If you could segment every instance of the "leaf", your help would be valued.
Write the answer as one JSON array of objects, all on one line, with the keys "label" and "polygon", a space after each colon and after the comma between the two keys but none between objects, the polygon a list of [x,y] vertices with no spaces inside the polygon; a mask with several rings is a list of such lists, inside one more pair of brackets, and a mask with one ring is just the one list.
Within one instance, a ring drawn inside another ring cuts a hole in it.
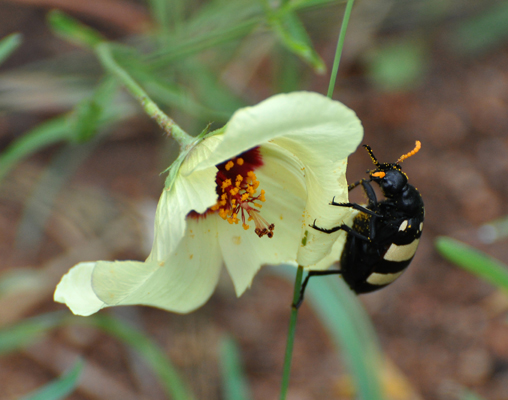
[{"label": "leaf", "polygon": [[[313,278],[306,289],[306,301],[310,301],[321,321],[328,331],[339,353],[344,357],[349,370],[353,378],[357,392],[358,398],[372,400],[384,400],[380,383],[380,373],[382,369],[382,355],[376,335],[369,319],[359,300],[340,278],[329,277],[327,278]],[[278,266],[269,270],[290,279],[294,279],[295,268]]]},{"label": "leaf", "polygon": [[120,340],[141,354],[141,355],[154,371],[157,375],[161,384],[169,395],[174,400],[190,400],[194,398],[190,391],[186,386],[180,377],[176,369],[165,355],[165,351],[155,343],[147,336],[138,330],[123,322],[118,319],[109,316],[105,314],[99,314],[92,317],[74,319],[86,324],[94,326]]},{"label": "leaf", "polygon": [[62,115],[54,118],[39,125],[26,133],[7,147],[0,155],[0,181],[4,178],[9,171],[19,162],[24,158],[47,146],[70,138],[70,133],[66,115]]},{"label": "leaf", "polygon": [[105,108],[109,106],[117,89],[118,85],[114,78],[104,79],[104,82],[97,87],[91,97],[83,100],[75,106],[73,111],[69,117],[69,129],[75,142],[82,143],[89,141],[96,135],[99,129],[105,113]]},{"label": "leaf", "polygon": [[194,398],[180,377],[177,371],[165,354],[164,350],[155,343],[147,336],[138,330],[119,320],[105,314],[101,314],[86,318],[71,316],[66,312],[53,312],[30,318],[11,327],[0,330],[0,355],[15,351],[29,345],[51,330],[64,325],[84,325],[94,327],[116,338],[140,353],[150,367],[154,370],[167,393],[174,400],[190,400]]},{"label": "leaf", "polygon": [[77,20],[58,10],[53,10],[48,13],[47,18],[49,24],[55,34],[70,42],[83,47],[93,48],[105,40],[101,34],[92,28],[83,24]]},{"label": "leaf", "polygon": [[469,19],[457,25],[455,29],[450,36],[450,44],[454,50],[460,53],[468,55],[475,55],[487,52],[503,45],[508,39],[508,1],[502,1],[492,5],[484,11],[477,13]]},{"label": "leaf", "polygon": [[85,363],[81,360],[78,360],[70,370],[57,379],[29,394],[21,398],[21,400],[57,400],[65,398],[74,391],[78,383]]},{"label": "leaf", "polygon": [[304,26],[298,17],[295,12],[286,11],[284,12],[274,13],[269,16],[269,21],[274,31],[278,36],[285,47],[299,57],[304,61],[312,66],[316,73],[323,74],[326,70],[326,66],[323,60],[315,50]]},{"label": "leaf", "polygon": [[461,390],[460,397],[457,399],[462,400],[483,400],[483,398],[479,396],[475,393],[465,388]]},{"label": "leaf", "polygon": [[61,323],[65,313],[58,312],[56,313],[49,313],[39,316],[27,319],[11,327],[5,328],[0,330],[0,355],[12,352],[20,349],[32,343],[50,330],[56,327]]},{"label": "leaf", "polygon": [[220,360],[223,383],[224,400],[248,400],[252,398],[249,392],[246,377],[241,365],[239,350],[234,340],[229,337],[224,337],[221,342],[220,347]]},{"label": "leaf", "polygon": [[9,35],[0,41],[0,65],[21,45],[22,41],[22,35],[18,33],[14,33]]},{"label": "leaf", "polygon": [[367,70],[367,75],[380,89],[388,91],[407,90],[420,83],[427,68],[428,64],[428,59],[424,40],[402,38],[377,47],[366,56]]},{"label": "leaf", "polygon": [[495,286],[508,292],[508,266],[480,251],[464,243],[448,237],[438,237],[435,243],[437,250],[443,257],[455,264],[471,272]]}]

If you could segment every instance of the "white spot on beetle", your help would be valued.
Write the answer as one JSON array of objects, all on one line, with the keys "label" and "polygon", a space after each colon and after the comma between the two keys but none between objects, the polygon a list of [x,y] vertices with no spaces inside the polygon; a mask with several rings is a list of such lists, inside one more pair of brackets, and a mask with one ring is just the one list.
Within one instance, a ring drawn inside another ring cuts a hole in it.
[{"label": "white spot on beetle", "polygon": [[391,261],[400,262],[409,260],[413,257],[415,253],[419,243],[419,239],[415,239],[414,241],[409,244],[405,245],[401,245],[391,244],[384,256],[384,260]]},{"label": "white spot on beetle", "polygon": [[386,285],[391,283],[399,277],[404,271],[403,269],[402,271],[395,273],[388,273],[384,274],[380,273],[374,273],[370,274],[367,280],[368,283],[373,285],[380,286]]},{"label": "white spot on beetle", "polygon": [[419,230],[422,231],[423,229],[423,222],[421,222],[419,226]]},{"label": "white spot on beetle", "polygon": [[408,225],[408,221],[406,220],[404,220],[399,227],[399,231],[405,231]]}]

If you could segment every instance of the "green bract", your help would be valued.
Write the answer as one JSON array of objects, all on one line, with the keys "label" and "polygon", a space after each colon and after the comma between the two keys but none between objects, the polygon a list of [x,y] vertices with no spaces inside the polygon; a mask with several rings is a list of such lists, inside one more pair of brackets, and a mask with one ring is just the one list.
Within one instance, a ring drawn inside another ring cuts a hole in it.
[{"label": "green bract", "polygon": [[[316,218],[322,227],[335,226],[352,218],[351,209],[329,206],[330,201],[348,202],[348,194],[345,176],[348,155],[356,149],[362,138],[363,129],[354,112],[339,102],[312,92],[295,92],[273,96],[255,106],[238,110],[220,133],[210,135],[199,141],[169,169],[171,178],[159,201],[156,214],[154,245],[146,261],[97,261],[77,264],[63,277],[55,292],[55,301],[64,303],[77,315],[89,315],[107,306],[141,304],[183,313],[192,311],[206,302],[215,289],[221,269],[224,264],[239,296],[248,288],[260,267],[266,264],[294,263],[313,269],[326,269],[338,258],[345,238],[345,233],[323,234],[308,227]],[[233,176],[232,182],[225,179],[229,173]],[[232,208],[236,208],[235,214],[226,212]]]}]

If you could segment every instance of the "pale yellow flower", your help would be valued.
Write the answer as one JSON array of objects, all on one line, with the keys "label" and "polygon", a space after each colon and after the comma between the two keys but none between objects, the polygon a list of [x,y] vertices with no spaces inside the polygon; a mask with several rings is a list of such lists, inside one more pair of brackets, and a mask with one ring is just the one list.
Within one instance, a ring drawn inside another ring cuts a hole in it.
[{"label": "pale yellow flower", "polygon": [[297,92],[274,96],[254,106],[238,110],[223,129],[197,140],[171,167],[169,181],[159,200],[155,221],[155,236],[152,250],[146,261],[96,261],[77,264],[62,279],[55,292],[55,300],[65,304],[77,315],[90,315],[107,306],[143,304],[183,313],[192,311],[206,302],[215,289],[221,269],[225,265],[239,297],[249,286],[260,267],[266,264],[294,263],[313,269],[325,269],[340,256],[344,233],[324,235],[308,227],[316,218],[322,226],[333,226],[352,217],[349,208],[329,206],[330,201],[348,202],[345,174],[348,156],[356,149],[362,138],[362,126],[354,112],[339,102],[312,92]]}]

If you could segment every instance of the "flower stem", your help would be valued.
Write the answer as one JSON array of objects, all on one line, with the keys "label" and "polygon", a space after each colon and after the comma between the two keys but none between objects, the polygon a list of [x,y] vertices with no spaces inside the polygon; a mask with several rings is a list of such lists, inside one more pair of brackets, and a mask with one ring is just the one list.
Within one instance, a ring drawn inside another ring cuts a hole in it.
[{"label": "flower stem", "polygon": [[341,56],[344,44],[346,32],[352,9],[354,0],[348,0],[345,11],[341,28],[339,35],[334,61],[331,74],[330,79],[328,90],[327,97],[332,98],[334,89]]},{"label": "flower stem", "polygon": [[128,90],[139,102],[147,114],[156,121],[166,134],[174,139],[183,147],[191,143],[195,139],[180,128],[170,117],[163,113],[154,101],[150,99],[146,92],[142,88],[116,61],[112,55],[109,43],[103,42],[94,47],[94,49],[101,63],[105,69],[119,79],[125,85]]},{"label": "flower stem", "polygon": [[[298,311],[297,307],[292,307],[288,332],[284,364],[282,382],[281,387],[280,400],[285,400],[288,391],[291,367],[292,356],[295,334]],[[302,282],[303,272],[303,267],[299,266],[297,271],[294,288],[293,304],[296,304],[300,296],[300,290]]]}]

